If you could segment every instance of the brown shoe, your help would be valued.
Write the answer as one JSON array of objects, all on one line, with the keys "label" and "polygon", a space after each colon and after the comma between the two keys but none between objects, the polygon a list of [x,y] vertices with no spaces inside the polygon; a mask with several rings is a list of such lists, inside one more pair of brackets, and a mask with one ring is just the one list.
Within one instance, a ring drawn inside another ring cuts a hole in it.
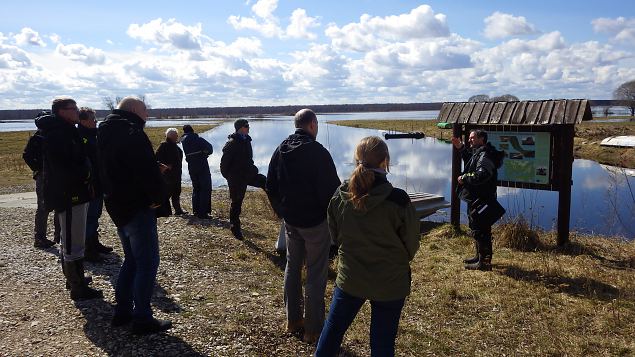
[{"label": "brown shoe", "polygon": [[287,322],[286,328],[287,332],[292,333],[297,333],[301,331],[304,327],[304,321],[305,320],[301,319],[296,321]]},{"label": "brown shoe", "polygon": [[320,333],[313,333],[305,332],[303,336],[302,341],[308,344],[316,344],[319,339],[320,335]]}]

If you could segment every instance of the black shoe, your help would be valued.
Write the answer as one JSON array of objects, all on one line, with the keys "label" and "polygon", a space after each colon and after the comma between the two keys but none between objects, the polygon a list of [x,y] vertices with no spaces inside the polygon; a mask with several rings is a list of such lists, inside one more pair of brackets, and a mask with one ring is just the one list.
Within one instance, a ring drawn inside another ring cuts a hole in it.
[{"label": "black shoe", "polygon": [[[92,280],[92,276],[86,276],[85,275],[84,280],[85,285],[92,283],[93,279]],[[70,287],[70,282],[67,280],[65,285],[67,290],[70,290],[71,286]]]},{"label": "black shoe", "polygon": [[177,211],[176,210],[175,215],[179,216],[182,215],[187,215],[188,213],[187,211],[179,210],[181,211]]},{"label": "black shoe", "polygon": [[210,215],[206,214],[204,215],[197,215],[197,218],[201,219],[210,220],[213,218]]},{"label": "black shoe", "polygon": [[104,261],[104,259],[97,251],[87,250],[86,249],[84,256],[84,261],[86,261],[94,263],[100,263]]},{"label": "black shoe", "polygon": [[72,300],[77,301],[88,300],[92,299],[103,298],[103,294],[102,291],[91,288],[87,286],[83,286],[73,289],[71,286],[71,291],[70,295]]},{"label": "black shoe", "polygon": [[241,229],[237,227],[231,227],[230,229],[234,237],[239,240],[243,240],[244,238],[244,236]]},{"label": "black shoe", "polygon": [[150,319],[152,320],[142,322],[136,321],[132,324],[131,332],[136,335],[144,335],[157,333],[166,331],[172,327],[172,322],[168,320],[161,320],[154,318]]},{"label": "black shoe", "polygon": [[112,247],[105,246],[99,242],[97,242],[96,248],[97,252],[105,254],[109,254],[110,253],[114,250],[113,249]]},{"label": "black shoe", "polygon": [[492,260],[491,256],[492,255],[488,256],[479,255],[479,259],[475,262],[470,264],[465,264],[464,267],[465,269],[469,270],[492,271],[491,258]]},{"label": "black shoe", "polygon": [[115,313],[112,318],[111,322],[111,326],[114,327],[120,327],[129,324],[132,320],[132,315],[126,314],[119,314]]},{"label": "black shoe", "polygon": [[35,238],[34,243],[34,247],[37,248],[46,249],[51,247],[55,245],[55,242],[49,240],[45,238]]}]

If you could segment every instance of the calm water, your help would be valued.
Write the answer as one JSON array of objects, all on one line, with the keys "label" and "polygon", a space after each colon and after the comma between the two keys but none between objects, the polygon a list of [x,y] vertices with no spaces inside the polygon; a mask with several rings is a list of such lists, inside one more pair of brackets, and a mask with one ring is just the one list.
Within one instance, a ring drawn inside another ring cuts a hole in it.
[{"label": "calm water", "polygon": [[[573,170],[571,229],[579,232],[621,236],[628,239],[635,239],[635,199],[629,188],[635,189],[635,177],[628,176],[620,169],[603,166],[588,160],[575,160]],[[431,138],[418,140],[387,140],[392,160],[389,180],[396,186],[410,192],[419,191],[444,195],[448,200],[450,195],[451,145]],[[506,208],[509,216],[523,214],[531,224],[548,229],[554,228],[556,223],[558,193],[549,191],[527,190],[498,187],[499,200]],[[353,150],[361,138],[371,135],[381,135],[380,131],[342,127],[321,123],[318,139],[330,152],[335,162],[340,178],[348,178],[353,168]],[[292,120],[254,120],[250,121],[255,164],[265,175],[271,155],[279,143],[294,130]],[[220,175],[219,166],[222,148],[228,135],[233,132],[233,124],[227,123],[201,135],[214,145],[214,153],[209,159],[214,187],[227,185],[225,179]],[[443,211],[429,218],[438,221],[449,221],[449,211]],[[190,180],[184,163],[183,181],[189,184]],[[465,204],[462,208],[462,220],[466,221]]]},{"label": "calm water", "polygon": [[[574,160],[573,171],[571,229],[578,232],[620,236],[629,239],[635,239],[635,177],[626,175],[623,169],[604,166],[590,160]],[[450,144],[429,137],[421,140],[388,140],[392,161],[389,179],[393,184],[410,192],[419,191],[444,195],[449,200],[450,193],[451,151]],[[437,111],[423,112],[355,113],[318,115],[321,122],[318,139],[331,153],[341,179],[348,178],[353,168],[352,152],[361,138],[371,135],[382,135],[378,130],[347,128],[323,123],[330,120],[391,119],[428,119],[436,117]],[[526,190],[498,187],[499,200],[506,208],[509,216],[524,215],[531,224],[548,229],[554,228],[556,223],[558,193],[548,191]],[[271,155],[278,144],[293,131],[292,116],[273,116],[262,119],[250,119],[252,142],[255,163],[265,175]],[[233,123],[225,123],[211,131],[200,134],[213,144],[215,152],[209,159],[214,187],[225,186],[226,182],[220,174],[219,165],[222,148],[229,134],[233,132]],[[189,119],[185,120],[164,120],[148,121],[148,126],[172,126],[179,127],[186,123],[208,123],[219,119]],[[0,131],[34,130],[33,120],[15,122],[0,122]],[[443,211],[429,218],[438,221],[449,221],[449,211]],[[183,184],[190,185],[190,179],[184,162]],[[466,221],[465,208],[463,204],[462,209],[462,220]]]}]

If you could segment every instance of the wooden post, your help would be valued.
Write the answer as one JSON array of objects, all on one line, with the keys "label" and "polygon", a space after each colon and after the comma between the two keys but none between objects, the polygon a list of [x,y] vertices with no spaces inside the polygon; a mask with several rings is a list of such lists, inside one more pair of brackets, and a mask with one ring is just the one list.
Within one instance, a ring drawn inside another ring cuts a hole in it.
[{"label": "wooden post", "polygon": [[559,191],[558,210],[557,233],[557,244],[561,246],[565,244],[569,241],[570,217],[571,205],[572,168],[573,158],[574,125],[569,124],[560,126],[560,130],[557,131],[560,137],[558,140],[558,145],[555,146],[558,151],[559,176]]},{"label": "wooden post", "polygon": [[[456,192],[458,184],[457,179],[461,172],[461,156],[458,150],[452,145],[452,162],[451,185],[451,201],[450,220],[452,225],[457,230],[460,226],[460,201]],[[453,123],[453,137],[457,137],[463,140],[462,125],[458,123]]]}]

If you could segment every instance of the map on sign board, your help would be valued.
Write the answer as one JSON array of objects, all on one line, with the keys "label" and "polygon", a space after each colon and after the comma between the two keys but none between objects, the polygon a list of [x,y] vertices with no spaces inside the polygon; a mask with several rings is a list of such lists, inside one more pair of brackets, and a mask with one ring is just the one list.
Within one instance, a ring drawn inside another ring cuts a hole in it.
[{"label": "map on sign board", "polygon": [[508,181],[539,184],[549,184],[550,172],[550,149],[551,133],[545,132],[502,132],[494,131],[488,133],[488,141],[497,149],[505,152],[505,157],[503,166],[498,172],[498,179],[502,181]]}]

